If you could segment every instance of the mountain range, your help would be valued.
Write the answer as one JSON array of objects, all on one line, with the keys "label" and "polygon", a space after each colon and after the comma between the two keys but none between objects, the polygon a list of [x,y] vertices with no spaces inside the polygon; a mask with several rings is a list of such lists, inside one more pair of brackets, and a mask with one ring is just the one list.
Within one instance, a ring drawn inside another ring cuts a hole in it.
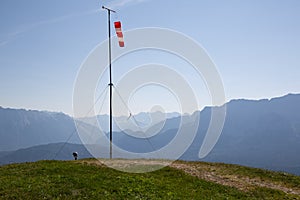
[{"label": "mountain range", "polygon": [[[196,136],[189,148],[179,159],[183,160],[219,162],[230,163],[293,173],[300,175],[300,94],[289,94],[284,96],[270,99],[254,100],[239,99],[228,102],[224,127],[221,136],[213,149],[204,159],[199,159],[198,154],[207,130],[210,120],[212,107],[207,107],[190,115],[181,116],[177,113],[172,113],[161,116],[163,113],[141,113],[130,118],[126,116],[113,119],[123,128],[114,127],[114,143],[121,148],[132,152],[141,153],[156,150],[166,145],[175,137],[181,121],[184,117],[186,123],[181,124],[187,133],[189,129],[189,123],[199,123]],[[74,119],[62,113],[4,108],[0,107],[0,164],[48,159],[72,159],[71,152],[76,150],[81,158],[92,157],[82,143],[75,127]],[[159,133],[148,138],[136,138],[131,134],[140,134],[139,130],[121,123],[128,121],[138,124],[147,136],[147,131],[160,130]],[[99,130],[94,125],[89,117],[82,119],[76,119],[77,124],[84,125],[87,135],[92,129],[96,134]],[[108,115],[96,116],[105,133],[108,131]],[[105,143],[100,149],[98,156],[107,157],[108,153],[108,147]],[[165,117],[165,121],[159,121],[161,117]],[[195,116],[200,116],[199,121]],[[120,155],[116,151],[115,155]]]}]

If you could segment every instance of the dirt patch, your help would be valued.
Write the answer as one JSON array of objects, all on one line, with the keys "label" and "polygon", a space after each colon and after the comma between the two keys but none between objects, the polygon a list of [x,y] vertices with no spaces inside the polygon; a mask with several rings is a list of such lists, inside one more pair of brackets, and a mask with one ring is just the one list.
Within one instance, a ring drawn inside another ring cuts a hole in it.
[{"label": "dirt patch", "polygon": [[108,160],[110,159],[102,159],[98,160],[82,160],[81,163],[92,165],[98,165],[105,166],[118,170],[126,172],[135,173],[142,173],[154,171],[158,170],[166,166],[170,165],[172,161],[162,160],[148,160],[144,159],[136,160],[116,159]]},{"label": "dirt patch", "polygon": [[244,191],[248,191],[258,186],[282,191],[289,194],[293,194],[300,195],[300,189],[293,188],[289,188],[283,185],[282,185],[265,180],[262,180],[258,178],[251,178],[244,176],[228,175],[224,175],[217,173],[217,170],[212,166],[198,165],[179,163],[175,162],[170,165],[170,167],[171,167],[181,170],[193,176],[195,176],[202,179],[220,184],[227,186],[234,187],[240,190]]}]

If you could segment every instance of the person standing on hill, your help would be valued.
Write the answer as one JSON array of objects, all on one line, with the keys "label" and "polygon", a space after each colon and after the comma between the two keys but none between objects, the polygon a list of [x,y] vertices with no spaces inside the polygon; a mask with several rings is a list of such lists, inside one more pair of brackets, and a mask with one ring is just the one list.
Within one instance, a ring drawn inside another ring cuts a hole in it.
[{"label": "person standing on hill", "polygon": [[77,152],[73,152],[73,156],[76,161],[78,157],[78,153]]}]

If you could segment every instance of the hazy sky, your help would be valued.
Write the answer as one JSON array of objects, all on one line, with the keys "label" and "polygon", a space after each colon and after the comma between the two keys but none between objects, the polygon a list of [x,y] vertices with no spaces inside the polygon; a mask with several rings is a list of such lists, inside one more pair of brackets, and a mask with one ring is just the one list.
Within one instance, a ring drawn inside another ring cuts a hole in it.
[{"label": "hazy sky", "polygon": [[[110,6],[119,12],[112,16],[112,20],[121,20],[125,31],[135,28],[150,27],[159,27],[172,29],[183,33],[192,38],[204,47],[216,65],[223,81],[227,100],[239,98],[259,99],[279,96],[289,93],[300,93],[300,0],[228,0],[224,1],[208,0],[204,1],[200,0],[177,1],[173,0],[117,0],[113,1],[79,0],[46,0],[42,1],[36,0],[17,1],[13,0],[0,0],[0,106],[5,107],[58,111],[72,114],[72,99],[73,87],[80,65],[92,49],[107,38],[107,13],[101,9],[101,5]],[[143,91],[136,96],[136,101],[144,95]],[[196,90],[198,85],[193,85]],[[196,95],[201,98],[200,94]]]}]

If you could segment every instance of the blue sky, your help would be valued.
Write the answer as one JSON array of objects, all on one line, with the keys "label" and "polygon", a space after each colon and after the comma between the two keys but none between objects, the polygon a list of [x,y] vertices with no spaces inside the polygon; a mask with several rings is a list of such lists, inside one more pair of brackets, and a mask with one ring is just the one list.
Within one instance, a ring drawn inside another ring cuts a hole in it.
[{"label": "blue sky", "polygon": [[169,0],[114,0],[100,1],[66,0],[62,1],[54,0],[39,1],[35,0],[18,1],[6,0],[0,0],[0,7],[0,106],[5,107],[21,108],[64,112],[72,115],[72,97],[73,87],[79,67],[90,51],[98,44],[107,38],[107,13],[101,9],[101,5],[110,6],[118,11],[117,15],[112,15],[112,20],[121,20],[125,31],[135,28],[150,27],[159,27],[172,29],[183,33],[192,38],[204,47],[217,66],[223,81],[227,100],[240,98],[257,99],[279,96],[289,93],[300,93],[300,11],[300,1],[294,0],[281,1],[277,0],[232,0],[222,1],[208,0],[204,1],[200,0],[179,1]]}]

